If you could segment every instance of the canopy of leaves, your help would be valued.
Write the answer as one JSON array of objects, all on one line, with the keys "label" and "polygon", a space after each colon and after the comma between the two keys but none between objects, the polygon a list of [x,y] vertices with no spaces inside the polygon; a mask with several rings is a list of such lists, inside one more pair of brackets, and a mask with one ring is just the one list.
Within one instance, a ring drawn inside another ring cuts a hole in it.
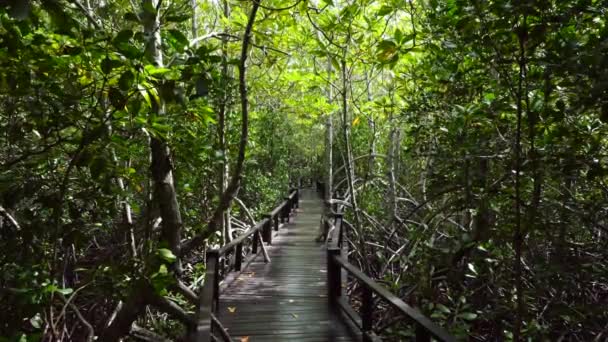
[{"label": "canopy of leaves", "polygon": [[[256,217],[272,207],[285,191],[302,179],[331,180],[333,196],[345,198],[352,258],[365,271],[462,340],[605,340],[608,321],[608,184],[608,54],[607,1],[599,0],[464,1],[460,0],[362,0],[284,1],[264,0],[255,21],[246,63],[250,110],[243,180],[236,195]],[[101,335],[118,304],[142,287],[188,311],[194,308],[174,286],[185,281],[198,291],[204,272],[202,250],[186,256],[173,252],[161,235],[163,200],[155,191],[151,158],[151,141],[160,141],[167,150],[181,220],[181,240],[206,235],[206,246],[219,246],[247,229],[248,215],[240,205],[230,204],[219,232],[208,231],[209,223],[231,176],[243,134],[237,68],[252,1],[0,0],[0,341],[82,340]],[[175,340],[184,333],[185,325],[153,307],[137,323]],[[374,330],[386,337],[401,341],[413,335],[412,327],[381,308]],[[158,18],[161,64],[149,62],[150,36],[144,25],[149,16]],[[351,301],[358,302],[360,291],[351,283]]]}]

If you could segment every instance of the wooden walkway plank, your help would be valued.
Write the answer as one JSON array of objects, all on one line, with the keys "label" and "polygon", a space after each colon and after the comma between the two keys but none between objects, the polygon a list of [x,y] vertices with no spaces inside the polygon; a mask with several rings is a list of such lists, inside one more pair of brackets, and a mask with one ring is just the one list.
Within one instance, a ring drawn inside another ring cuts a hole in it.
[{"label": "wooden walkway plank", "polygon": [[242,274],[222,288],[218,317],[235,341],[262,342],[297,341],[310,342],[335,342],[360,341],[360,335],[338,316],[333,315],[328,305],[326,280],[327,276],[325,244],[314,241],[318,233],[322,208],[320,201],[312,190],[302,190],[298,212],[273,238],[273,244],[267,248],[272,262],[265,264],[261,255],[254,259]]}]

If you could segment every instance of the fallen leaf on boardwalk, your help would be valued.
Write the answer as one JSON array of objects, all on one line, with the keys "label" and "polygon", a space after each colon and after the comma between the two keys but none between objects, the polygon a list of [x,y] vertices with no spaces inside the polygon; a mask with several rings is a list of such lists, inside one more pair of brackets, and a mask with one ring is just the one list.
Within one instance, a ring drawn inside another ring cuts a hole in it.
[{"label": "fallen leaf on boardwalk", "polygon": [[235,313],[236,309],[236,307],[228,307],[228,311],[231,313]]},{"label": "fallen leaf on boardwalk", "polygon": [[298,315],[294,313],[291,313],[292,316],[297,319],[298,317]]},{"label": "fallen leaf on boardwalk", "polygon": [[249,342],[249,336],[243,336],[242,338],[241,336],[240,342]]},{"label": "fallen leaf on boardwalk", "polygon": [[289,299],[289,303],[293,303],[295,301],[293,299]]}]

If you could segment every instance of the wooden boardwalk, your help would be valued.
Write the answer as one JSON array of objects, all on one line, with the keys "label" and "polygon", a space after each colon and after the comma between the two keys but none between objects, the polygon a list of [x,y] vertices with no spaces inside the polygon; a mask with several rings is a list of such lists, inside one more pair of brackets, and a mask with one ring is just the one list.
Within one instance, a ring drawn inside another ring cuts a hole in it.
[{"label": "wooden boardwalk", "polygon": [[328,306],[326,281],[327,275],[325,245],[314,241],[318,233],[321,210],[321,202],[312,190],[302,190],[300,204],[297,215],[273,237],[273,244],[267,248],[272,262],[266,264],[261,255],[252,261],[242,274],[226,281],[222,288],[218,317],[236,342],[263,342],[286,341],[320,342],[333,341],[360,341],[360,333],[352,333],[349,325],[331,313]]}]

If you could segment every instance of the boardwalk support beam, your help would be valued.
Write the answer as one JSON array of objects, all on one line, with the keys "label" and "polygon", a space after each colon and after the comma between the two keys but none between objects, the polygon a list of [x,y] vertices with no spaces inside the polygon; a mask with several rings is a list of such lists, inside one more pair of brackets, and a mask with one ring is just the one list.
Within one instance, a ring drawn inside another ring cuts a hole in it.
[{"label": "boardwalk support beam", "polygon": [[205,283],[200,294],[197,313],[197,324],[192,341],[211,341],[212,329],[212,315],[219,303],[219,283],[218,279],[219,261],[219,252],[216,250],[211,250],[207,252],[206,272],[205,277]]},{"label": "boardwalk support beam", "polygon": [[272,231],[271,227],[272,223],[277,219],[272,216],[273,215],[264,215],[263,217],[268,220],[267,221],[263,227],[262,233],[263,241],[268,244],[272,244]]},{"label": "boardwalk support beam", "polygon": [[336,308],[338,300],[341,295],[341,270],[340,266],[336,261],[336,257],[340,255],[341,249],[339,248],[329,248],[327,251],[327,274],[328,296],[330,308]]}]

